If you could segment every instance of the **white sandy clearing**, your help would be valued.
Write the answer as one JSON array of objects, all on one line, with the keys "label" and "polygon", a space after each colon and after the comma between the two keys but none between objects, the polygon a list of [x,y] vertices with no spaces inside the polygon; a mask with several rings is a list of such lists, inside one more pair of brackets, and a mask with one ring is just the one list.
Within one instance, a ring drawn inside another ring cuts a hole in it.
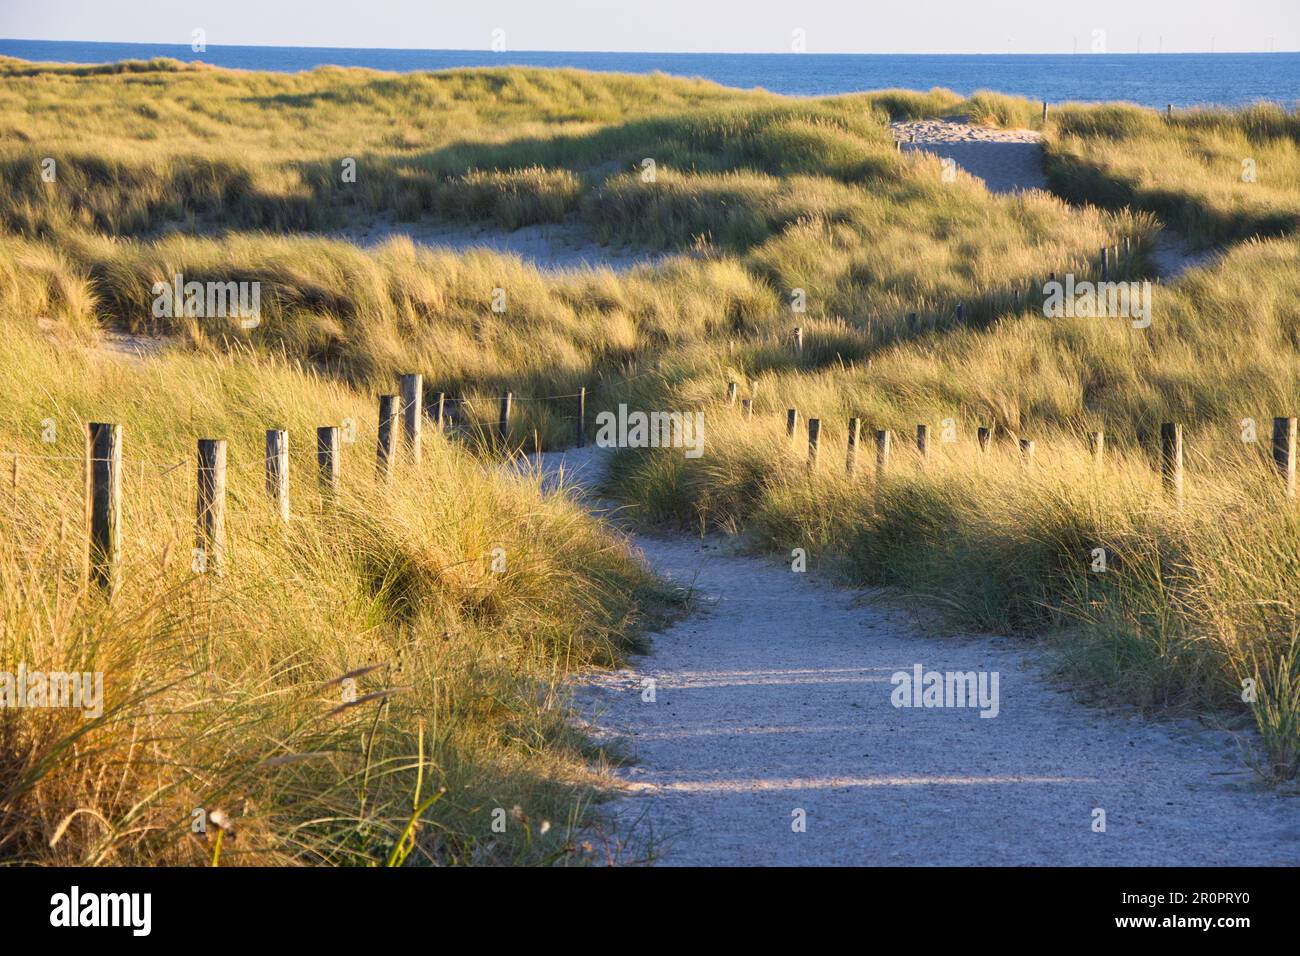
[{"label": "white sandy clearing", "polygon": [[478,249],[519,256],[530,264],[547,271],[604,268],[622,272],[639,265],[654,264],[667,256],[638,250],[599,245],[572,219],[563,223],[527,226],[512,230],[476,225],[454,224],[424,220],[412,223],[395,223],[381,218],[353,225],[342,231],[324,234],[329,238],[339,238],[364,246],[375,246],[393,237],[404,236],[418,244],[461,253]]},{"label": "white sandy clearing", "polygon": [[[623,671],[589,673],[574,690],[590,734],[625,747],[634,761],[615,773],[626,796],[609,804],[618,832],[637,842],[651,840],[660,863],[671,865],[841,864],[960,865],[1294,865],[1300,862],[1300,804],[1295,795],[1265,788],[1241,762],[1241,748],[1231,735],[1190,720],[1157,722],[1108,712],[1074,701],[1066,688],[1045,676],[1039,653],[1025,642],[986,636],[938,635],[875,593],[834,589],[815,572],[794,573],[785,565],[727,552],[725,541],[641,536],[636,541],[652,569],[693,593],[701,610],[653,638],[653,651]],[[891,675],[919,664],[936,671],[998,671],[1000,714],[982,719],[975,709],[902,709],[891,706]],[[588,482],[599,472],[600,456],[589,449],[545,455],[548,472],[564,463],[570,481]],[[1095,807],[1106,811],[1106,833],[1092,831]],[[642,700],[647,677],[657,682],[655,703]],[[806,814],[807,832],[793,832],[793,813]]]},{"label": "white sandy clearing", "polygon": [[921,150],[943,158],[950,158],[967,173],[984,181],[990,192],[1005,193],[1048,188],[1042,169],[1041,135],[1037,131],[1018,129],[1001,129],[939,119],[891,123],[891,129],[905,151]]}]

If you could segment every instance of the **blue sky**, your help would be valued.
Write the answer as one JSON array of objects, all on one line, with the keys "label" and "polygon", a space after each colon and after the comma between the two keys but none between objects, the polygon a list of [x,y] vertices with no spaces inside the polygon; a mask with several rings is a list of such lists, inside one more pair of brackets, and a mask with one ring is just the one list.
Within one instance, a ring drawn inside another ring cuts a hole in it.
[{"label": "blue sky", "polygon": [[230,44],[465,49],[489,49],[495,30],[502,30],[507,49],[580,51],[789,52],[796,29],[803,31],[807,52],[926,53],[1090,52],[1096,30],[1102,30],[1107,52],[1164,52],[1300,50],[1300,0],[895,0],[416,0],[0,0],[0,38],[188,43],[195,27],[205,29],[209,45]]}]

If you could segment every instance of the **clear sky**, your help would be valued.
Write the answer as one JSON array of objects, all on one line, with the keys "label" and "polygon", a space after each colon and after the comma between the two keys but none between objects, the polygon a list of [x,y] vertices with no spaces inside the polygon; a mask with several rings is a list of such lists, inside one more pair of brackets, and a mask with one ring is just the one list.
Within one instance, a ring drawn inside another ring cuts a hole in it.
[{"label": "clear sky", "polygon": [[802,30],[807,53],[1016,53],[1091,52],[1096,30],[1104,31],[1105,52],[1171,52],[1300,50],[1300,0],[454,0],[15,0],[0,0],[0,38],[188,43],[195,27],[205,29],[208,44],[465,49],[491,49],[494,30],[502,30],[506,50],[736,52],[790,52],[795,30]]}]

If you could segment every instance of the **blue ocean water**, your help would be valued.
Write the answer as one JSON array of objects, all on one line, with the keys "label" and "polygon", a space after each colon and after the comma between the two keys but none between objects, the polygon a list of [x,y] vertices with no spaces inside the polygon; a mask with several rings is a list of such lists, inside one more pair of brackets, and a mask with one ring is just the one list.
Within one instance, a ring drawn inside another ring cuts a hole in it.
[{"label": "blue ocean water", "polygon": [[983,88],[1054,102],[1125,100],[1149,106],[1240,105],[1266,99],[1294,108],[1300,97],[1300,53],[967,55],[603,53],[599,52],[513,52],[248,46],[210,46],[201,55],[182,45],[0,39],[0,54],[36,61],[95,63],[162,57],[201,61],[221,67],[291,72],[327,65],[352,66],[399,72],[490,66],[570,67],[607,72],[645,73],[659,71],[681,76],[703,77],[734,88],[761,87],[784,95],[813,96],[895,87],[924,90],[938,85],[966,95]]}]

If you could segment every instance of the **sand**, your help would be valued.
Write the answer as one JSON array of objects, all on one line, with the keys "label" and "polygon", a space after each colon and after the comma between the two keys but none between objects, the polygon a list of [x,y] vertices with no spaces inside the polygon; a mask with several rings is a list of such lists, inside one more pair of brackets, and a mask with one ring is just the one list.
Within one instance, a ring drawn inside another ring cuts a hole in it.
[{"label": "sand", "polygon": [[1005,193],[1048,188],[1042,170],[1041,134],[1031,130],[994,128],[938,119],[891,123],[891,129],[905,151],[920,150],[942,158],[952,158],[965,172],[982,180],[991,192]]},{"label": "sand", "polygon": [[[616,832],[635,846],[649,844],[662,865],[1295,865],[1300,863],[1300,806],[1295,795],[1264,787],[1241,760],[1248,739],[1194,720],[1156,721],[1082,704],[1045,670],[1049,658],[1035,643],[996,636],[946,633],[877,592],[837,589],[815,570],[796,574],[785,564],[732,552],[727,540],[638,535],[634,540],[651,568],[692,593],[699,612],[654,637],[652,651],[623,670],[587,673],[573,689],[585,728],[599,740],[626,750],[634,760],[613,774],[620,798],[607,806]],[[999,714],[985,719],[973,708],[895,708],[890,677],[919,663],[927,670],[999,672]],[[569,483],[591,484],[601,472],[601,452],[586,449],[545,455],[548,471],[565,466]],[[644,700],[647,678],[657,682],[654,703]],[[1093,831],[1097,809],[1105,810],[1105,832]]]},{"label": "sand", "polygon": [[453,224],[424,220],[414,223],[397,223],[377,219],[337,232],[324,234],[329,238],[339,238],[370,248],[394,237],[405,236],[418,244],[460,253],[481,249],[518,256],[531,265],[551,272],[598,268],[622,272],[640,265],[653,265],[668,255],[596,244],[574,218],[559,224],[527,226],[514,230],[478,225]]}]

